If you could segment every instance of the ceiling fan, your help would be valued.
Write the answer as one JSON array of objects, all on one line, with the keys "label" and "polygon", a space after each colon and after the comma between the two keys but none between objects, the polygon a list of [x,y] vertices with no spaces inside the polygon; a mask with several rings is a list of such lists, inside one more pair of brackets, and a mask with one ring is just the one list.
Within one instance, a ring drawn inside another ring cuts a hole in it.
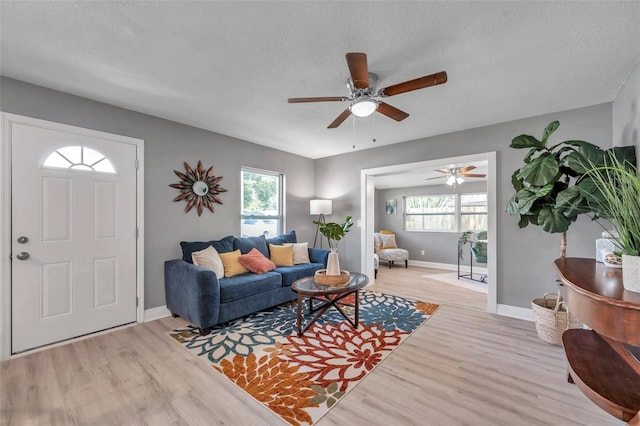
[{"label": "ceiling fan", "polygon": [[365,53],[353,52],[346,54],[346,59],[350,72],[350,77],[346,83],[350,93],[348,97],[343,96],[329,97],[288,98],[288,103],[325,102],[335,101],[344,102],[348,101],[349,105],[327,128],[336,128],[341,124],[352,114],[361,117],[366,117],[376,111],[397,121],[401,121],[409,116],[409,114],[382,101],[381,99],[399,94],[440,84],[447,82],[447,73],[443,71],[400,83],[380,89],[376,89],[378,76],[368,72],[367,57]]},{"label": "ceiling fan", "polygon": [[460,184],[464,182],[464,178],[482,178],[486,177],[486,174],[470,173],[469,172],[477,167],[474,166],[468,166],[464,167],[452,167],[445,170],[436,169],[435,172],[442,173],[444,176],[437,176],[432,178],[428,178],[425,180],[429,180],[445,178],[448,185],[452,185],[456,183]]}]

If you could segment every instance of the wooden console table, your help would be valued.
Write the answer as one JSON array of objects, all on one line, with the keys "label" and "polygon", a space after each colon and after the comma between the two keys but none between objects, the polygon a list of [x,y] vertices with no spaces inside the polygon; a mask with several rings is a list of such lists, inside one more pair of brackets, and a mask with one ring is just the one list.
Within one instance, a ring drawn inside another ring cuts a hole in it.
[{"label": "wooden console table", "polygon": [[610,414],[632,425],[640,425],[640,294],[624,290],[622,283],[622,274],[620,269],[611,269],[593,259],[573,258],[559,258],[554,264],[561,280],[566,286],[566,302],[570,311],[594,330],[578,329],[571,329],[564,332],[562,339],[568,363],[570,381],[574,382],[589,399]]}]

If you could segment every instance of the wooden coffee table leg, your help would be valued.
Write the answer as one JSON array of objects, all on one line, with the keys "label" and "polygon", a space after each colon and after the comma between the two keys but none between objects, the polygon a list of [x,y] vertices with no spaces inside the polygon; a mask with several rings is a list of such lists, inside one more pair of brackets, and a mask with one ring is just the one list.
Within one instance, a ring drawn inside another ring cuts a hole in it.
[{"label": "wooden coffee table leg", "polygon": [[298,292],[297,301],[297,318],[296,322],[297,326],[298,336],[302,336],[302,302],[303,296],[299,293]]},{"label": "wooden coffee table leg", "polygon": [[355,326],[356,330],[358,328],[359,320],[359,293],[357,289],[355,292],[355,307],[354,305],[355,313]]}]

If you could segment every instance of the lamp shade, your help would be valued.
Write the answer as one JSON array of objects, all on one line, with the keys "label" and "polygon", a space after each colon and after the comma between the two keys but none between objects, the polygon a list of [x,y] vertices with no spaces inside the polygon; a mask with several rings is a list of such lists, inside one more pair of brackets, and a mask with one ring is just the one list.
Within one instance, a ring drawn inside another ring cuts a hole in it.
[{"label": "lamp shade", "polygon": [[319,199],[310,200],[310,215],[328,214],[332,214],[332,200]]}]

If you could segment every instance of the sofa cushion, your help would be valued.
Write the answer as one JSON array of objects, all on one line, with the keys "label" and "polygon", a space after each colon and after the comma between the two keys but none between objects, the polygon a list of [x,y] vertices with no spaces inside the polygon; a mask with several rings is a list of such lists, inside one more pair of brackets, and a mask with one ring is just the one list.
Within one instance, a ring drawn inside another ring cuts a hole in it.
[{"label": "sofa cushion", "polygon": [[240,263],[238,259],[241,255],[240,249],[235,251],[226,253],[221,253],[220,255],[224,268],[224,277],[233,277],[233,276],[249,272],[250,271]]},{"label": "sofa cushion", "polygon": [[275,264],[277,266],[293,266],[293,246],[289,245],[288,246],[280,245],[276,245],[270,244],[269,249],[271,253],[271,259]]},{"label": "sofa cushion", "polygon": [[260,275],[250,273],[233,276],[234,277],[224,278],[219,280],[220,288],[220,303],[225,303],[245,298],[249,296],[269,291],[278,288],[282,286],[282,276],[274,271],[270,271]]},{"label": "sofa cushion", "polygon": [[297,241],[295,230],[290,231],[290,232],[277,236],[273,238],[267,239],[267,244],[282,245],[285,243],[296,243]]},{"label": "sofa cushion", "polygon": [[303,243],[286,243],[282,245],[286,246],[290,245],[293,246],[293,264],[303,264],[310,263],[308,245],[307,241]]},{"label": "sofa cushion", "polygon": [[236,237],[233,242],[233,250],[240,250],[242,254],[247,254],[254,248],[260,251],[264,256],[268,258],[270,254],[267,245],[267,241],[264,235],[261,235],[257,237]]},{"label": "sofa cushion", "polygon": [[220,278],[224,276],[224,267],[220,256],[217,252],[212,246],[206,247],[206,249],[192,253],[192,259],[194,265],[204,267],[213,270],[216,274]]},{"label": "sofa cushion", "polygon": [[291,266],[286,266],[278,267],[273,271],[282,274],[282,286],[291,286],[292,283],[299,279],[306,277],[313,276],[317,270],[322,269],[325,267],[322,263],[310,263],[306,264],[303,264]]},{"label": "sofa cushion", "polygon": [[241,255],[238,259],[241,264],[247,269],[251,272],[258,274],[262,274],[272,270],[276,267],[275,263],[265,257],[260,251],[253,247],[249,253]]},{"label": "sofa cushion", "polygon": [[192,253],[195,251],[200,251],[205,249],[211,245],[218,253],[230,252],[234,250],[233,246],[234,236],[227,236],[220,240],[216,240],[204,242],[200,241],[190,242],[181,241],[180,244],[183,254],[182,259],[188,263],[192,263]]}]

